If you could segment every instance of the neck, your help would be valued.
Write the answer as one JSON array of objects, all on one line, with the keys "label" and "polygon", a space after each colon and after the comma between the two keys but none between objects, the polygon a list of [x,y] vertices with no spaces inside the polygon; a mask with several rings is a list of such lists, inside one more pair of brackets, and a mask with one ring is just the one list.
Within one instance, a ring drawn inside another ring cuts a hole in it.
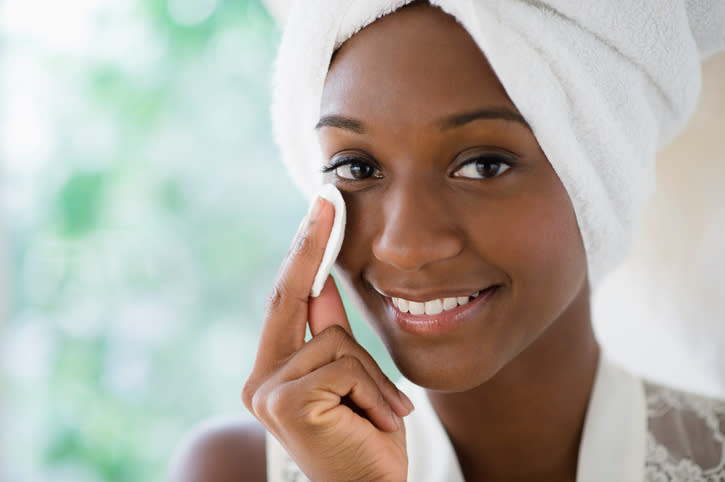
[{"label": "neck", "polygon": [[588,295],[577,301],[530,346],[511,361],[490,380],[470,391],[459,393],[428,392],[429,398],[451,440],[466,480],[539,480],[575,480],[579,448],[586,413],[598,364],[599,352],[590,321]]}]

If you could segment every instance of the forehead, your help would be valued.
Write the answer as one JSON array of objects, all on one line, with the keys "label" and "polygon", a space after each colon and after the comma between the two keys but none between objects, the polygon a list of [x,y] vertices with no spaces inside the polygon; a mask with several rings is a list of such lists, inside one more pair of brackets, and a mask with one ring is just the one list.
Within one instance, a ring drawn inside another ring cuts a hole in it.
[{"label": "forehead", "polygon": [[453,18],[434,6],[416,6],[399,10],[376,21],[360,31],[343,44],[332,61],[324,86],[321,107],[321,115],[337,114],[351,115],[368,119],[407,119],[414,121],[441,117],[452,113],[490,107],[504,107],[516,110],[482,52],[465,29]]}]

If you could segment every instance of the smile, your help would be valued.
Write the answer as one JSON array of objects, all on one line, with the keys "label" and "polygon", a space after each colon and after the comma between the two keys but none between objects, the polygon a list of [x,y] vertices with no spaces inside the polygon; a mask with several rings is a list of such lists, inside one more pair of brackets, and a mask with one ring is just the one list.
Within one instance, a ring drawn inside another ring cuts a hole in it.
[{"label": "smile", "polygon": [[445,297],[432,299],[424,301],[415,301],[400,297],[385,297],[389,308],[398,325],[403,331],[416,335],[429,336],[442,335],[457,329],[476,317],[487,306],[489,301],[498,290],[500,285],[494,285],[468,296]]},{"label": "smile", "polygon": [[415,315],[437,315],[445,311],[451,310],[468,303],[480,295],[483,290],[469,296],[450,297],[435,299],[423,302],[412,301],[401,298],[391,297],[392,303],[400,312],[409,313]]}]

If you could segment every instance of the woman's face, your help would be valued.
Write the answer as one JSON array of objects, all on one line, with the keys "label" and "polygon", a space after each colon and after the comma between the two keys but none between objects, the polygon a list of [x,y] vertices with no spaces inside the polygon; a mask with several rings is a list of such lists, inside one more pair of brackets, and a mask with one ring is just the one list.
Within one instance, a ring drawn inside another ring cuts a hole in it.
[{"label": "woman's face", "polygon": [[565,317],[589,317],[576,301],[588,296],[585,253],[569,197],[530,130],[471,37],[453,18],[430,6],[416,6],[388,15],[359,32],[341,47],[331,64],[324,88],[318,135],[329,168],[325,180],[336,184],[345,198],[349,215],[346,235],[337,266],[341,281],[382,339],[402,373],[419,385],[442,390],[468,390],[486,381],[545,335],[546,329]]}]

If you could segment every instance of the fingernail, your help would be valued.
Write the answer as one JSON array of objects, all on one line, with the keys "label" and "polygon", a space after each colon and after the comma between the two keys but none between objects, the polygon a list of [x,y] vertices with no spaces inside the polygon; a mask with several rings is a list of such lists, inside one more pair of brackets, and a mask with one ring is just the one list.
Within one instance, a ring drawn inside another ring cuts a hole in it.
[{"label": "fingernail", "polygon": [[316,218],[319,214],[322,206],[322,197],[318,195],[313,203],[310,208],[308,215],[308,219],[312,219]]},{"label": "fingernail", "polygon": [[410,400],[406,394],[399,390],[398,392],[400,400],[401,400],[404,405],[409,411],[409,413],[413,411],[415,407],[411,400]]}]

